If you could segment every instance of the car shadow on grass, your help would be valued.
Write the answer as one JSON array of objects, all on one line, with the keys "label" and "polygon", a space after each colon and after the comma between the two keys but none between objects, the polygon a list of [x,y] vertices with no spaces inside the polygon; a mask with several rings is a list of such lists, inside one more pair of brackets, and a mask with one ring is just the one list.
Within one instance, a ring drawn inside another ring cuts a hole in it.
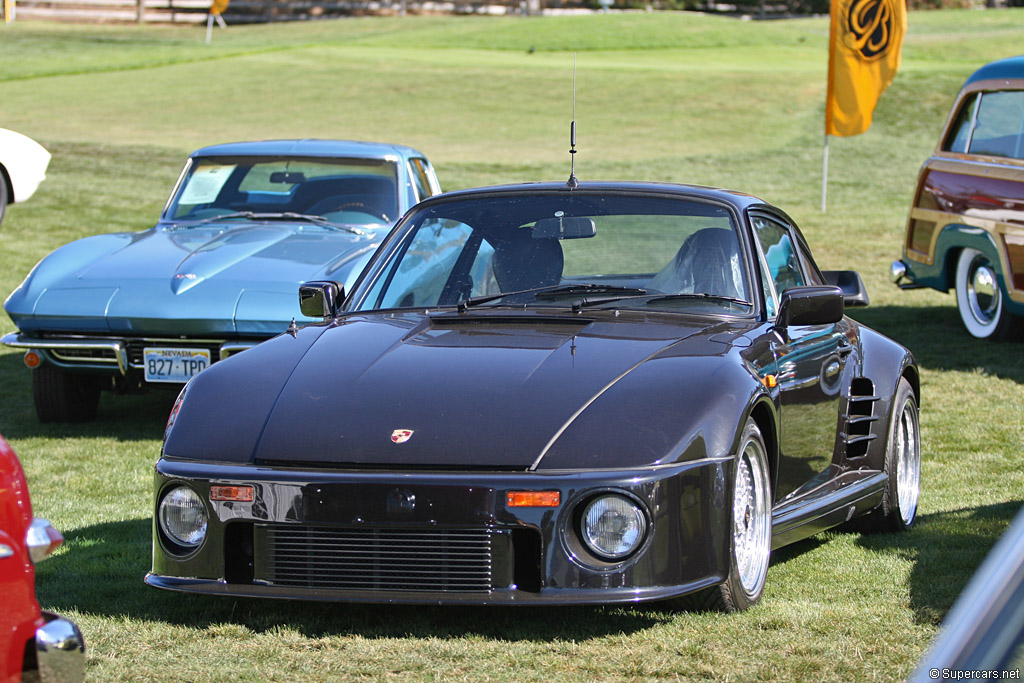
[{"label": "car shadow on grass", "polygon": [[925,372],[929,370],[974,371],[980,369],[987,374],[1024,384],[1024,340],[1020,336],[1007,341],[997,342],[975,339],[964,329],[954,304],[950,306],[916,307],[886,306],[848,309],[847,313],[850,317],[895,340],[910,349]]},{"label": "car shadow on grass", "polygon": [[553,620],[551,608],[519,607],[380,605],[296,601],[195,595],[165,591],[144,585],[143,577],[150,568],[151,522],[147,518],[94,525],[68,532],[64,549],[37,568],[37,594],[44,607],[64,614],[71,611],[133,621],[151,621],[199,629],[229,623],[260,633],[279,629],[284,624],[310,638],[355,635],[365,638],[457,638],[472,636],[505,640],[583,640],[642,630],[673,620],[673,613],[634,607],[558,607],[558,618]]},{"label": "car shadow on grass", "polygon": [[918,622],[938,625],[986,555],[1012,521],[1022,505],[1021,499],[976,507],[921,515],[910,531],[899,533],[862,534],[856,543],[862,547],[881,553],[893,553],[913,561],[909,579],[910,605]]}]

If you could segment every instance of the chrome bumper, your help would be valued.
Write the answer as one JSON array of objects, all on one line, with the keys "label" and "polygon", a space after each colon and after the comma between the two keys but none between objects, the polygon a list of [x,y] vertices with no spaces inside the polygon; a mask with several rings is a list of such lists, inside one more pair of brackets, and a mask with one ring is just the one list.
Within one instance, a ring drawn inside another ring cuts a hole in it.
[{"label": "chrome bumper", "polygon": [[[78,365],[106,366],[124,376],[132,369],[141,369],[141,365],[132,362],[129,356],[128,346],[130,342],[150,342],[154,344],[217,345],[219,349],[219,359],[255,346],[258,341],[225,341],[221,340],[148,338],[131,339],[103,338],[92,339],[87,337],[44,338],[32,336],[18,332],[13,332],[0,337],[0,344],[13,348],[28,350],[47,351],[61,364],[67,367]],[[88,356],[62,355],[61,351],[89,351],[95,354]]]},{"label": "chrome bumper", "polygon": [[68,683],[82,681],[84,677],[85,645],[81,632],[75,623],[53,613],[43,612],[43,616],[48,622],[36,631],[36,653],[39,678],[42,683]]}]

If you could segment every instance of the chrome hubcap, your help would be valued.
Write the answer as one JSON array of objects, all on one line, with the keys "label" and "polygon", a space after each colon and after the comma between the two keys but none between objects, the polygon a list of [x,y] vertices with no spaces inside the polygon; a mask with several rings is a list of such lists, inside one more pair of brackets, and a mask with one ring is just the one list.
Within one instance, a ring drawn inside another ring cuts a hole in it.
[{"label": "chrome hubcap", "polygon": [[971,265],[966,284],[969,305],[972,314],[978,322],[987,325],[992,324],[998,315],[1000,303],[1000,292],[994,270],[986,258],[978,257]]},{"label": "chrome hubcap", "polygon": [[770,550],[770,517],[766,473],[762,468],[763,458],[759,444],[751,440],[746,446],[738,461],[735,482],[733,513],[733,527],[735,556],[739,578],[745,591],[752,595],[758,592],[766,577]]},{"label": "chrome hubcap", "polygon": [[921,461],[918,414],[915,405],[908,400],[904,405],[900,415],[895,438],[896,472],[897,480],[899,513],[903,523],[908,526],[915,519],[920,490],[920,481]]}]

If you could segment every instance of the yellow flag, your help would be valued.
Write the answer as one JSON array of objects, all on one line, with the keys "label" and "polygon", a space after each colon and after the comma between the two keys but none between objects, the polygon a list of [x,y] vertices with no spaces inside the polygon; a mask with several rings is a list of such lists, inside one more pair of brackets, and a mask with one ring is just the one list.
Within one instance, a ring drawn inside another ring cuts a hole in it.
[{"label": "yellow flag", "polygon": [[862,133],[869,128],[877,101],[893,79],[900,65],[903,39],[907,29],[907,16],[905,0],[832,0],[828,84],[826,107],[826,135],[850,136]]}]

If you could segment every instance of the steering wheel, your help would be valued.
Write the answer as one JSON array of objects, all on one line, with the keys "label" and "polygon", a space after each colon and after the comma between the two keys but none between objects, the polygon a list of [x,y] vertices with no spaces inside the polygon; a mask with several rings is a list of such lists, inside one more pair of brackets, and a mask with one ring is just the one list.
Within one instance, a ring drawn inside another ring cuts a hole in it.
[{"label": "steering wheel", "polygon": [[361,201],[354,201],[341,204],[324,213],[330,213],[352,209],[368,214],[381,219],[386,223],[391,223],[390,219],[387,214]]}]

